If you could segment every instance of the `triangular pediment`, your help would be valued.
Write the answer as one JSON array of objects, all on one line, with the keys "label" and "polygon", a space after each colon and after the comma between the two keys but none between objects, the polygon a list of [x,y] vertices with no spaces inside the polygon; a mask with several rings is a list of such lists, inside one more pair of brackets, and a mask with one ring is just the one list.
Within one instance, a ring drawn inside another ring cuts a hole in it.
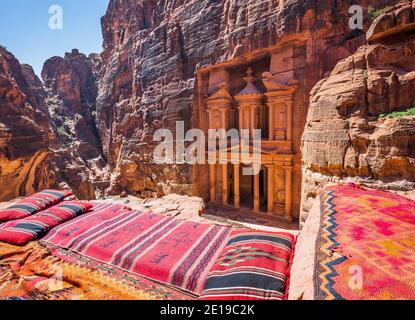
[{"label": "triangular pediment", "polygon": [[226,84],[224,83],[220,85],[218,90],[210,96],[209,95],[208,101],[217,100],[223,100],[221,99],[229,100],[233,100],[233,98],[231,94],[229,92]]}]

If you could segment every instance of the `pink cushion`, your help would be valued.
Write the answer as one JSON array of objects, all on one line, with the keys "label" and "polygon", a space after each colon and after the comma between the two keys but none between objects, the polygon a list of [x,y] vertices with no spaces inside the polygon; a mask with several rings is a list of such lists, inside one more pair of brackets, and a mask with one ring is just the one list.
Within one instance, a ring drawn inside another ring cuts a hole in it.
[{"label": "pink cushion", "polygon": [[49,190],[45,190],[35,194],[17,202],[17,203],[4,210],[0,210],[0,222],[2,222],[24,218],[32,215],[48,208],[60,202],[65,198],[73,194],[71,191]]},{"label": "pink cushion", "polygon": [[65,201],[44,211],[17,221],[11,221],[3,225],[0,229],[0,241],[16,245],[25,245],[29,242],[45,235],[49,230],[90,210],[94,206],[90,203],[72,201]]}]

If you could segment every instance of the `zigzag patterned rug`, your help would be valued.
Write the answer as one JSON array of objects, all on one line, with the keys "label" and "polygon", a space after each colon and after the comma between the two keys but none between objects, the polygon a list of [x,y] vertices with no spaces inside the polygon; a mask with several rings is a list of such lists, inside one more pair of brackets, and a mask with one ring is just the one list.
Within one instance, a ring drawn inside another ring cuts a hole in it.
[{"label": "zigzag patterned rug", "polygon": [[315,294],[318,299],[335,300],[352,300],[415,299],[415,202],[391,193],[374,190],[367,190],[351,184],[331,187],[326,189],[321,196],[322,226],[318,239],[315,275]]}]

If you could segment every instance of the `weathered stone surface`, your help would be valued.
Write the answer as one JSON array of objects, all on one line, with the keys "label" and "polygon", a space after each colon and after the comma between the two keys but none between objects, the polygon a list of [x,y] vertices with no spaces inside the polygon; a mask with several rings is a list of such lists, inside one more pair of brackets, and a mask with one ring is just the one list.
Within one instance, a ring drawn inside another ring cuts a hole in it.
[{"label": "weathered stone surface", "polygon": [[79,144],[78,150],[83,158],[88,159],[98,158],[102,155],[100,148],[100,140],[95,123],[95,104],[97,93],[95,62],[99,64],[99,58],[93,55],[89,57],[79,53],[78,50],[74,50],[70,53],[66,53],[65,58],[57,57],[53,57],[46,61],[43,68],[42,75],[48,94],[48,105],[52,118],[53,124],[58,128],[58,132],[63,143],[70,145],[76,142],[80,143]]},{"label": "weathered stone surface", "polygon": [[405,32],[415,30],[415,2],[410,3],[410,1],[403,0],[394,7],[392,7],[384,14],[379,16],[374,22],[369,29],[367,33],[367,41],[372,42],[383,40],[396,41],[396,37]]},{"label": "weathered stone surface", "polygon": [[[153,133],[160,128],[175,129],[175,121],[184,121],[186,128],[203,128],[203,118],[198,117],[212,80],[204,78],[200,71],[213,70],[218,66],[234,69],[244,75],[246,70],[237,69],[252,60],[264,58],[264,54],[277,53],[280,58],[268,63],[278,81],[285,84],[295,79],[299,87],[294,99],[294,176],[301,177],[300,140],[305,126],[303,154],[305,167],[304,176],[305,186],[349,176],[359,176],[385,180],[412,179],[412,160],[406,155],[413,149],[411,121],[406,119],[378,121],[379,113],[403,109],[413,104],[413,41],[408,32],[413,27],[400,29],[399,25],[412,26],[414,6],[402,5],[388,12],[394,19],[379,17],[369,33],[370,45],[357,49],[366,42],[365,30],[351,30],[348,25],[350,6],[355,4],[383,8],[398,1],[274,0],[189,0],[111,0],[106,14],[102,19],[104,50],[101,55],[87,57],[75,50],[61,58],[56,56],[48,60],[42,73],[44,88],[29,66],[21,65],[4,50],[0,59],[0,154],[2,159],[0,187],[7,184],[5,199],[66,181],[82,198],[91,198],[104,193],[119,194],[123,192],[144,197],[154,197],[173,193],[205,195],[203,191],[208,181],[205,170],[183,165],[160,165],[153,162]],[[300,212],[301,178],[293,181],[293,211]],[[392,43],[388,40],[388,28],[405,35],[404,40]],[[315,195],[318,188],[303,191],[306,197]],[[241,84],[236,78],[230,89],[237,90]],[[395,169],[398,164],[406,174],[398,175]],[[25,149],[20,148],[21,141],[25,141]],[[306,120],[309,102],[312,106]]]},{"label": "weathered stone surface", "polygon": [[[405,110],[415,106],[415,35],[401,31],[394,41],[387,41],[383,38],[377,43],[360,47],[354,55],[339,62],[329,77],[322,80],[316,85],[311,94],[309,112],[302,145],[303,157],[303,220],[306,216],[312,200],[326,183],[351,177],[358,181],[373,180],[389,183],[393,189],[393,182],[402,180],[415,181],[415,117],[411,116],[393,119],[383,119],[380,114]],[[375,27],[389,15],[398,16],[403,9],[401,4],[374,22]],[[395,24],[390,24],[390,28],[400,28]],[[385,24],[382,32],[389,32]]]},{"label": "weathered stone surface", "polygon": [[75,50],[64,58],[54,57],[46,62],[43,74],[45,85],[35,74],[30,66],[20,64],[18,60],[4,48],[0,48],[0,174],[1,200],[8,200],[18,196],[27,195],[48,187],[58,187],[60,183],[64,182],[77,193],[79,197],[88,199],[95,198],[97,191],[108,186],[109,182],[101,189],[94,181],[110,181],[105,172],[106,162],[102,155],[100,141],[95,124],[95,103],[97,91],[96,82],[96,67],[100,60],[96,55],[86,57]]},{"label": "weathered stone surface", "polygon": [[[151,155],[155,145],[152,141],[153,132],[161,127],[174,129],[176,121],[184,121],[186,128],[199,128],[203,125],[198,117],[201,102],[206,92],[206,79],[196,79],[197,71],[219,64],[230,67],[237,66],[254,57],[261,57],[265,50],[277,49],[281,51],[281,60],[273,69],[279,68],[278,76],[280,80],[296,77],[301,85],[296,97],[295,134],[295,151],[300,154],[300,138],[305,124],[310,90],[323,76],[330,73],[338,61],[352,54],[365,40],[364,32],[348,29],[349,9],[352,4],[360,4],[366,8],[370,5],[379,8],[396,1],[309,1],[289,0],[285,1],[265,0],[258,1],[238,0],[209,1],[205,0],[179,1],[129,0],[112,0],[102,21],[104,40],[103,65],[97,101],[97,124],[112,175],[109,193],[118,194],[123,190],[136,194],[155,192],[160,195],[172,192],[197,194],[205,197],[204,188],[208,179],[205,171],[184,166],[160,166],[153,163]],[[294,181],[294,209],[298,214],[300,203],[301,178]],[[302,175],[299,155],[294,169],[296,177]]]},{"label": "weathered stone surface", "polygon": [[2,191],[0,195],[0,200],[7,200],[26,193],[30,193],[48,183],[48,178],[44,171],[45,159],[49,142],[54,136],[48,120],[48,111],[42,103],[42,92],[39,80],[28,66],[22,66],[14,56],[4,48],[0,47],[0,187]]}]

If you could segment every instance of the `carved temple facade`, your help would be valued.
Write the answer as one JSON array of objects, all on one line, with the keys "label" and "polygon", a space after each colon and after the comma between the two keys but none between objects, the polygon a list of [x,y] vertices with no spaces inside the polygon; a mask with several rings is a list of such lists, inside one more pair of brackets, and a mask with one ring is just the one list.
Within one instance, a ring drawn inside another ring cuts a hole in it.
[{"label": "carved temple facade", "polygon": [[[254,150],[261,153],[261,168],[259,174],[252,176],[243,174],[244,167],[252,167],[245,162],[237,163],[231,160],[235,146],[229,144],[227,150],[218,150],[215,154],[217,158],[216,163],[198,167],[194,172],[194,179],[197,186],[196,193],[216,205],[238,208],[247,208],[254,214],[260,214],[290,221],[298,217],[298,208],[294,205],[300,193],[299,184],[301,180],[300,159],[298,155],[300,131],[294,118],[295,110],[295,98],[299,85],[293,74],[276,74],[272,69],[273,63],[272,56],[250,63],[234,64],[230,66],[216,66],[204,72],[198,73],[198,108],[196,115],[201,128],[208,132],[209,129],[238,129],[241,136],[243,128],[251,131],[261,128],[261,150]],[[229,164],[220,164],[219,157],[227,157]],[[255,149],[252,140],[249,146],[251,152]]]}]

